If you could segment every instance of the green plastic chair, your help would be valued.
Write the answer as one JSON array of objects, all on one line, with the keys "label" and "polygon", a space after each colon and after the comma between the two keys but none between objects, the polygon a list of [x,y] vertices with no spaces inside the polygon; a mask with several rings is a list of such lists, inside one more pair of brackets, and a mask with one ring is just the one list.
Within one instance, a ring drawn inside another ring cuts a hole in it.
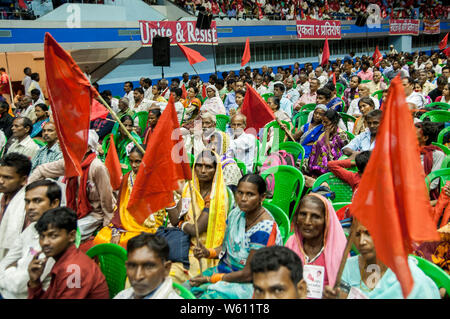
[{"label": "green plastic chair", "polygon": [[295,125],[296,129],[296,130],[300,130],[301,127],[306,124],[309,116],[309,113],[312,111],[306,110],[298,112],[296,115],[295,114],[292,120],[293,125]]},{"label": "green plastic chair", "polygon": [[232,191],[229,187],[226,187],[227,190],[228,200],[229,207],[228,212],[230,212],[234,207],[234,203],[235,203],[234,199],[234,195]]},{"label": "green plastic chair", "polygon": [[377,96],[378,100],[380,100],[382,98],[383,90],[378,90],[371,94],[372,97]]},{"label": "green plastic chair", "polygon": [[188,157],[190,161],[190,165],[191,169],[192,169],[195,159],[194,155],[190,153],[187,153]]},{"label": "green plastic chair", "polygon": [[435,102],[431,103],[425,106],[425,108],[429,108],[437,106],[444,110],[448,110],[450,108],[450,104],[444,103],[446,102]]},{"label": "green plastic chair", "polygon": [[266,93],[262,95],[261,95],[263,99],[267,102],[268,98],[274,96],[274,94],[272,93]]},{"label": "green plastic chair", "polygon": [[184,299],[196,299],[196,298],[192,292],[185,287],[178,283],[174,282],[172,284],[172,288]]},{"label": "green plastic chair", "polygon": [[247,168],[244,162],[236,158],[233,159],[236,161],[237,165],[241,171],[243,175],[246,175],[247,173]]},{"label": "green plastic chair", "polygon": [[337,82],[339,83],[336,83],[336,93],[338,97],[342,97],[343,94],[346,87],[341,83]]},{"label": "green plastic chair", "polygon": [[322,175],[317,178],[313,185],[313,188],[319,187],[322,183],[326,182],[328,184],[331,191],[335,192],[335,199],[331,203],[346,202],[352,202],[353,192],[350,186],[330,172]]},{"label": "green plastic chair", "polygon": [[430,190],[430,185],[433,180],[437,178],[440,178],[440,190],[445,185],[446,181],[450,180],[450,168],[442,168],[444,169],[439,169],[431,172],[431,173],[426,176],[425,181],[428,191]]},{"label": "green plastic chair", "polygon": [[284,150],[288,153],[292,154],[296,162],[300,155],[301,155],[301,167],[303,166],[303,162],[305,153],[305,151],[302,145],[298,143],[290,141],[287,142],[285,142],[278,144],[278,147],[274,147],[271,152],[271,153],[276,151],[279,150]]},{"label": "green plastic chair", "polygon": [[[263,133],[263,140],[261,146],[259,150],[259,157],[258,161],[257,166],[262,166],[263,163],[265,158],[265,151],[268,140],[268,137],[269,129],[273,127],[275,131],[274,132],[274,138],[278,137],[278,143],[283,143],[286,135],[286,133],[284,130],[280,129],[280,127],[276,121],[272,121],[268,123],[264,126]],[[289,122],[285,121],[280,121],[283,123],[287,126],[288,130],[292,130]],[[273,147],[277,143],[276,139],[272,145]]]},{"label": "green plastic chair", "polygon": [[256,152],[254,157],[253,164],[252,169],[253,167],[253,172],[257,172],[258,167],[262,166],[261,159],[260,161],[261,157],[260,151],[261,149],[261,145],[260,141],[256,138],[255,141],[255,148]]},{"label": "green plastic chair", "polygon": [[449,155],[450,153],[450,149],[444,145],[439,143],[433,142],[432,141],[432,145],[438,146],[446,155]]},{"label": "green plastic chair", "polygon": [[127,259],[127,251],[122,247],[116,244],[110,243],[105,243],[96,245],[89,249],[86,253],[89,257],[93,259],[97,256],[100,268],[106,279],[109,290],[110,297],[111,299],[121,291],[124,290],[127,275],[125,263]]},{"label": "green plastic chair", "polygon": [[263,203],[263,207],[267,209],[270,213],[276,222],[280,231],[283,242],[285,244],[290,234],[290,222],[288,217],[284,211],[280,208],[274,204],[264,199]]},{"label": "green plastic chair", "polygon": [[371,80],[362,80],[361,83],[367,83],[371,82]]},{"label": "green plastic chair", "polygon": [[345,125],[348,131],[348,123],[349,121],[355,123],[356,119],[356,118],[348,114],[343,112],[339,112],[339,114],[340,114]]},{"label": "green plastic chair", "polygon": [[259,174],[265,179],[273,175],[275,185],[273,195],[271,199],[268,199],[269,202],[276,205],[280,208],[291,218],[298,206],[305,183],[304,177],[300,170],[292,166],[284,165],[280,165],[275,167],[271,167]]},{"label": "green plastic chair", "polygon": [[146,111],[140,111],[142,112],[138,112],[133,115],[133,122],[137,116],[139,119],[139,126],[141,129],[141,135],[143,135],[147,126],[148,118],[148,112]]},{"label": "green plastic chair", "polygon": [[441,165],[441,169],[448,168],[450,168],[450,155],[446,155]]},{"label": "green plastic chair", "polygon": [[439,289],[443,287],[450,296],[450,276],[442,269],[438,266],[431,262],[421,257],[413,255],[409,255],[417,261],[417,265],[426,275],[432,279]]},{"label": "green plastic chair", "polygon": [[346,131],[347,137],[348,135],[349,140],[351,140],[355,138],[355,135],[350,132]]},{"label": "green plastic chair", "polygon": [[348,205],[352,203],[350,202],[336,202],[332,203],[332,205],[336,212],[343,207]]},{"label": "green plastic chair", "polygon": [[226,127],[227,125],[230,121],[230,117],[226,115],[221,114],[217,114],[216,117],[216,128],[221,131],[224,132],[226,132]]},{"label": "green plastic chair", "polygon": [[437,140],[437,143],[441,144],[445,144],[443,142],[445,134],[446,134],[450,132],[450,127],[447,127],[443,129],[439,132]]},{"label": "green plastic chair", "polygon": [[446,122],[450,121],[450,113],[449,111],[441,110],[434,110],[424,113],[420,118],[420,120],[423,121],[428,117],[431,122]]},{"label": "green plastic chair", "polygon": [[47,143],[35,138],[33,138],[33,141],[41,148],[45,146],[46,144],[47,146]]},{"label": "green plastic chair", "polygon": [[309,103],[311,104],[306,104],[301,107],[300,111],[304,111],[306,110],[310,111],[314,111],[314,110],[316,106],[316,104],[314,103]]},{"label": "green plastic chair", "polygon": [[75,241],[75,245],[78,249],[79,248],[81,241],[81,233],[79,228],[77,226]]}]

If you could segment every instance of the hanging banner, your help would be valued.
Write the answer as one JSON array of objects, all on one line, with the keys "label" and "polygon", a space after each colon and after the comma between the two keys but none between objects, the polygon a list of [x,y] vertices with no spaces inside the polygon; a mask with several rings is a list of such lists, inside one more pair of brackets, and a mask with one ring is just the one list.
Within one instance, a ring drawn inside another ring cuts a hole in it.
[{"label": "hanging banner", "polygon": [[216,22],[214,21],[211,22],[211,28],[206,30],[196,28],[196,21],[145,21],[139,20],[141,40],[143,47],[152,46],[153,38],[158,35],[162,37],[170,37],[170,45],[177,45],[177,43],[184,45],[195,44],[214,45],[218,45]]},{"label": "hanging banner", "polygon": [[341,39],[341,22],[337,20],[296,20],[297,34],[297,39],[326,39]]},{"label": "hanging banner", "polygon": [[440,21],[439,19],[435,20],[424,19],[423,22],[423,34],[439,34],[440,32]]},{"label": "hanging banner", "polygon": [[390,35],[419,35],[419,32],[420,20],[416,19],[391,19],[389,22],[390,31],[389,32]]}]

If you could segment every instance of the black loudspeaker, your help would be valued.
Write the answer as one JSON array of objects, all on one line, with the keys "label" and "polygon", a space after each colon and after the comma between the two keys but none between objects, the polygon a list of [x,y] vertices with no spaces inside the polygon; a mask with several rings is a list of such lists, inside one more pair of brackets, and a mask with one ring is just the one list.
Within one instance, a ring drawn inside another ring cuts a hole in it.
[{"label": "black loudspeaker", "polygon": [[199,11],[198,18],[196,24],[196,28],[199,29],[210,29],[211,25],[212,17],[212,15],[206,13],[206,11]]},{"label": "black loudspeaker", "polygon": [[153,50],[153,66],[170,66],[170,38],[168,37],[163,37],[157,36],[153,38],[152,46]]},{"label": "black loudspeaker", "polygon": [[359,13],[359,14],[356,20],[355,25],[361,27],[365,26],[368,18],[369,17],[369,13],[365,12],[366,13]]}]

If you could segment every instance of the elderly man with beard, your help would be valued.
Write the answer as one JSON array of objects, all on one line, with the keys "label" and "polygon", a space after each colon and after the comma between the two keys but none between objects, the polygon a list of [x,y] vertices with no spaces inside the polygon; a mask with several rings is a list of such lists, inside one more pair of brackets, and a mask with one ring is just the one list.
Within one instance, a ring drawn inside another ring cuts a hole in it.
[{"label": "elderly man with beard", "polygon": [[247,124],[245,115],[238,113],[231,118],[230,126],[232,131],[232,138],[229,147],[227,151],[227,156],[238,159],[245,163],[248,172],[253,171],[253,166],[255,154],[255,144],[256,146],[255,136],[244,132]]}]

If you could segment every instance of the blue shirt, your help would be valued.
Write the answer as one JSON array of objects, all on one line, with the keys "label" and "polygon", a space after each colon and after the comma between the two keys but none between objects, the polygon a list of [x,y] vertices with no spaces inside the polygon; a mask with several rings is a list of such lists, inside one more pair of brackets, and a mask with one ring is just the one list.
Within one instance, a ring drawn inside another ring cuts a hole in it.
[{"label": "blue shirt", "polygon": [[358,135],[346,145],[343,149],[348,148],[352,150],[357,152],[373,150],[375,146],[375,139],[372,143],[370,142],[371,136],[369,129]]},{"label": "blue shirt", "polygon": [[235,92],[233,91],[226,95],[226,100],[225,98],[224,106],[226,110],[226,113],[229,114],[230,109],[237,109],[238,107],[235,100]]},{"label": "blue shirt", "polygon": [[288,99],[284,97],[283,96],[280,100],[280,110],[281,110],[288,114],[289,117],[292,118],[292,111],[293,103]]}]

